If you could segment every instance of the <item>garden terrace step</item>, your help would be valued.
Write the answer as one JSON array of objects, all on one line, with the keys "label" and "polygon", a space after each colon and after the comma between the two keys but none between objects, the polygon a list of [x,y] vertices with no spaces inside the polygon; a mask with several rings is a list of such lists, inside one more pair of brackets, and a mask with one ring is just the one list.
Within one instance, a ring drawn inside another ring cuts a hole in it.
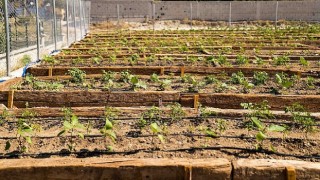
[{"label": "garden terrace step", "polygon": [[[113,66],[106,66],[104,67],[78,67],[79,69],[84,71],[88,74],[101,74],[105,71],[110,71],[119,72],[123,71],[128,70],[133,74],[140,75],[150,75],[154,73],[161,74],[163,68],[164,74],[175,73],[181,73],[182,68],[184,68],[184,73],[199,74],[207,75],[210,74],[215,74],[224,72],[230,75],[237,72],[241,71],[246,76],[253,76],[255,71],[266,71],[269,75],[273,75],[277,73],[282,72],[286,73],[290,75],[298,75],[302,77],[309,76],[319,76],[319,70],[315,69],[308,71],[299,70],[295,69],[275,68],[246,67],[208,67],[186,66],[117,66],[119,67]],[[77,67],[29,67],[26,72],[34,76],[49,76],[49,70],[52,69],[52,76],[62,76],[67,74],[69,69],[70,70]]]},{"label": "garden terrace step", "polygon": [[138,92],[122,91],[124,92],[116,91],[112,92],[102,91],[63,91],[59,92],[55,91],[15,90],[12,99],[8,95],[10,91],[0,91],[0,103],[6,104],[13,99],[13,106],[23,109],[28,101],[29,107],[73,107],[96,106],[115,106],[124,107],[147,106],[151,106],[153,105],[158,106],[161,98],[164,105],[177,102],[178,103],[185,107],[192,107],[196,104],[195,95],[199,96],[198,101],[204,106],[228,109],[242,109],[240,104],[245,102],[258,103],[267,100],[272,110],[283,110],[286,106],[290,106],[294,103],[298,103],[302,105],[311,112],[316,112],[319,110],[320,102],[320,96],[316,95],[281,95],[259,94],[246,94],[212,93],[200,93],[198,94],[182,93],[175,91],[144,91]]},{"label": "garden terrace step", "polygon": [[242,159],[230,161],[222,158],[216,159],[212,158],[202,159],[189,159],[185,158],[163,159],[154,159],[145,158],[141,159],[133,158],[87,158],[83,159],[68,157],[60,158],[40,159],[28,159],[0,160],[0,176],[4,179],[32,179],[36,180],[49,179],[100,179],[121,180],[152,179],[156,180],[161,179],[174,180],[178,179],[193,180],[213,179],[220,180],[261,180],[266,179],[270,180],[289,179],[320,179],[320,164],[316,163],[292,160],[252,159]]},{"label": "garden terrace step", "polygon": [[[140,54],[138,54],[140,58],[144,58],[144,56],[148,56],[153,55],[158,59],[166,57],[185,57],[183,58],[190,57],[210,57],[212,56],[217,57],[217,55],[213,54],[168,54],[148,53]],[[54,58],[61,60],[70,60],[74,58],[86,58],[97,57],[97,55],[93,54],[95,53],[74,55],[66,54],[63,52],[59,54],[54,56]],[[291,60],[289,61],[299,61],[301,57],[305,58],[305,60],[312,61],[318,61],[320,60],[320,56],[318,55],[303,55],[299,56],[295,55],[288,55],[290,56],[286,56]],[[244,56],[250,59],[254,59],[257,57],[264,59],[262,60],[267,60],[271,59],[276,56],[280,56],[278,55],[271,55],[273,56],[262,54],[263,55],[258,54],[260,55],[246,55]],[[126,58],[132,56],[132,53],[124,53],[120,54],[116,54],[117,59],[118,58]],[[236,59],[238,55],[229,54],[225,54],[227,55],[223,55],[229,60]],[[106,53],[104,54],[99,54],[104,58],[110,58],[110,54]]]},{"label": "garden terrace step", "polygon": [[[99,45],[99,48],[106,48],[109,50],[117,49],[120,50],[127,50],[131,49],[134,50],[139,50],[139,48],[145,48],[147,53],[149,49],[150,48],[156,48],[160,50],[160,51],[163,50],[169,49],[170,50],[180,50],[181,47],[177,46],[156,47],[126,47],[121,46],[117,47],[111,47],[108,45],[102,46],[104,45]],[[295,50],[319,50],[319,48],[315,47],[305,46],[307,47],[300,47],[280,46],[265,46],[263,47],[259,47],[259,50],[292,50],[290,51]],[[239,50],[242,48],[245,50],[252,50],[258,48],[255,46],[201,46],[202,48],[207,49],[211,49],[218,50],[224,48],[230,48],[233,50]],[[190,50],[196,50],[200,48],[200,46],[193,46],[189,47],[186,47]],[[96,47],[96,45],[91,45],[93,46],[87,45],[87,47],[92,48]],[[80,48],[73,47],[73,48],[78,49]]]},{"label": "garden terrace step", "polygon": [[231,162],[225,159],[204,159],[195,161],[191,159],[135,159],[123,158],[119,159],[91,158],[82,159],[68,158],[52,158],[50,159],[35,160],[37,159],[12,160],[8,161],[0,160],[0,176],[4,179],[32,179],[36,180],[49,179],[95,179],[126,180],[149,179],[165,179],[169,180],[184,179],[191,179],[196,180],[209,179],[226,180],[231,178]]}]

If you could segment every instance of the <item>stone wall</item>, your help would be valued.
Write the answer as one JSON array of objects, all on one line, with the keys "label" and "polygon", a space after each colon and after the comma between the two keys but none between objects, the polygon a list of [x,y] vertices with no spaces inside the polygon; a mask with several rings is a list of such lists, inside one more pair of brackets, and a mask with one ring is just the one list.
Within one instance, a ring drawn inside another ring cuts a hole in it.
[{"label": "stone wall", "polygon": [[276,14],[278,14],[278,19],[304,21],[320,21],[320,1],[310,0],[312,1],[278,1],[278,13],[276,13],[277,5],[277,1],[235,1],[231,2],[227,1],[203,2],[175,1],[161,1],[157,2],[147,1],[116,1],[92,0],[92,6],[91,17],[93,21],[117,20],[118,16],[117,5],[119,6],[119,18],[123,20],[152,18],[153,14],[153,2],[155,5],[155,17],[160,20],[175,20],[192,19],[220,21],[229,21],[230,11],[231,13],[231,21],[254,20],[276,20]]}]

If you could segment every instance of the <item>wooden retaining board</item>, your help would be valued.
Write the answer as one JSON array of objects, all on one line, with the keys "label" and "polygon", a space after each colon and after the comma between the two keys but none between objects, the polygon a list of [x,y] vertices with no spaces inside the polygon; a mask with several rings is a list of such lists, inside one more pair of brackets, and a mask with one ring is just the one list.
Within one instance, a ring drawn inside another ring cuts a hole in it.
[{"label": "wooden retaining board", "polygon": [[[109,71],[120,72],[125,70],[129,70],[132,74],[141,75],[150,75],[154,73],[160,74],[162,68],[164,68],[165,73],[181,73],[181,67],[184,67],[184,73],[203,74],[214,74],[224,72],[228,74],[237,73],[235,72],[241,71],[247,76],[252,76],[255,71],[264,71],[271,75],[275,74],[279,72],[284,72],[291,75],[296,74],[301,74],[302,76],[306,73],[311,74],[306,71],[299,70],[295,69],[275,68],[246,67],[211,67],[181,66],[107,66],[103,67],[76,67],[86,72],[86,74],[101,74],[105,71]],[[34,76],[48,76],[51,68],[35,67],[31,67],[27,69],[27,73],[31,74]],[[62,76],[67,74],[70,69],[75,67],[52,67],[52,76]],[[317,76],[320,70],[314,70],[314,75]]]},{"label": "wooden retaining board", "polygon": [[[195,94],[182,93],[174,91],[166,91],[162,92],[158,91],[130,92],[125,91],[121,92],[93,91],[63,91],[59,92],[51,91],[40,91],[18,90],[14,92],[13,102],[13,106],[19,107],[24,107],[27,102],[29,103],[29,107],[72,107],[95,106],[114,106],[123,107],[146,106],[151,106],[153,105],[158,106],[161,98],[164,105],[171,103],[177,102],[186,107],[194,107]],[[266,99],[273,110],[282,110],[287,106],[291,105],[294,103],[298,103],[302,105],[308,110],[314,112],[320,112],[320,96],[316,95],[284,95],[256,94],[238,94],[216,93],[200,93],[198,100],[204,106],[219,108],[234,109],[242,109],[239,103],[259,103]],[[9,91],[2,91],[0,94],[0,103],[7,104]]]}]

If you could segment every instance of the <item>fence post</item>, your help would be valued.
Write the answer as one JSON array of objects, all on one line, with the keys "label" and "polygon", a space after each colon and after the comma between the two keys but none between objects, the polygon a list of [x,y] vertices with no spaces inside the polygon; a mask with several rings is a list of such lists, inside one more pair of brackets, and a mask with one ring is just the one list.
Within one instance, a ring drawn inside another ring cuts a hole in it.
[{"label": "fence post", "polygon": [[38,0],[35,0],[36,12],[36,25],[37,41],[37,60],[41,59],[40,58],[40,26],[39,22],[40,24],[39,19],[39,6],[38,2],[39,4]]},{"label": "fence post", "polygon": [[5,23],[6,40],[6,75],[9,76],[10,76],[11,71],[10,66],[10,32],[9,27],[8,10],[8,4],[7,0],[2,1],[4,2],[3,4]]},{"label": "fence post", "polygon": [[73,0],[73,5],[72,3],[73,6],[72,10],[73,12],[74,29],[74,32],[75,38],[74,42],[78,41],[77,40],[76,24],[76,20],[75,9],[75,0]]},{"label": "fence post", "polygon": [[69,46],[69,5],[68,1],[70,0],[66,0],[66,15],[67,29],[67,46]]},{"label": "fence post", "polygon": [[276,11],[275,24],[275,28],[277,28],[278,14],[278,0],[276,3]]},{"label": "fence post", "polygon": [[53,0],[53,17],[54,15],[53,19],[54,23],[53,22],[54,32],[54,48],[56,52],[57,49],[57,30],[56,32],[57,28],[56,13],[56,4],[55,0]]},{"label": "fence post", "polygon": [[230,0],[229,5],[229,26],[231,26],[231,23],[232,19],[231,21],[232,17],[232,3]]},{"label": "fence post", "polygon": [[81,0],[79,0],[79,13],[80,27],[80,40],[83,36],[83,34],[82,29],[83,31],[82,22],[82,9],[81,11],[82,5]]},{"label": "fence post", "polygon": [[190,18],[191,24],[190,22],[191,28],[192,30],[193,28],[193,22],[192,24],[193,18],[193,11],[192,2],[190,2]]}]

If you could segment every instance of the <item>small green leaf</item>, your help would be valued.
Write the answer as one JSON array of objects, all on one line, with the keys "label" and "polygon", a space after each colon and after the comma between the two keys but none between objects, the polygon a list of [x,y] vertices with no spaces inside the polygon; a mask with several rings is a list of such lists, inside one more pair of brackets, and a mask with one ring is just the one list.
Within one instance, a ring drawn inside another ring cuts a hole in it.
[{"label": "small green leaf", "polygon": [[162,144],[163,143],[165,142],[164,137],[164,136],[159,134],[158,137]]},{"label": "small green leaf", "polygon": [[136,84],[140,81],[139,80],[136,76],[132,76],[130,80],[130,81],[132,84]]},{"label": "small green leaf", "polygon": [[7,140],[5,147],[5,151],[9,150],[11,146],[11,143],[8,141]]},{"label": "small green leaf", "polygon": [[82,139],[84,139],[84,134],[80,133],[78,133],[78,136]]},{"label": "small green leaf", "polygon": [[282,126],[278,125],[272,125],[267,129],[270,131],[278,132],[282,132],[286,130],[286,128]]},{"label": "small green leaf", "polygon": [[268,137],[263,133],[264,132],[259,131],[256,136],[256,138],[258,141],[262,141],[266,138]]},{"label": "small green leaf", "polygon": [[25,140],[28,142],[26,143],[32,144],[32,142],[31,137],[27,136],[26,138],[25,136]]},{"label": "small green leaf", "polygon": [[217,137],[216,133],[209,129],[208,128],[205,132],[207,136],[211,137],[212,138],[216,138]]},{"label": "small green leaf", "polygon": [[75,128],[80,129],[86,129],[86,128],[83,124],[79,123],[77,123],[76,125],[75,123]]},{"label": "small green leaf", "polygon": [[257,117],[251,117],[251,119],[255,126],[258,127],[259,130],[261,130],[265,127],[264,126],[261,122]]},{"label": "small green leaf", "polygon": [[63,126],[64,124],[64,128],[68,130],[68,129],[72,129],[72,125],[67,121],[64,121]]},{"label": "small green leaf", "polygon": [[113,125],[111,121],[110,121],[106,118],[105,124],[105,128],[108,129],[112,129],[113,127]]},{"label": "small green leaf", "polygon": [[72,115],[71,120],[71,122],[72,126],[76,125],[78,122],[78,117],[76,115]]},{"label": "small green leaf", "polygon": [[116,134],[112,131],[109,131],[107,132],[112,141],[113,141],[114,143],[117,138]]},{"label": "small green leaf", "polygon": [[270,146],[271,151],[275,153],[276,151],[277,153],[277,151],[273,145],[271,143]]},{"label": "small green leaf", "polygon": [[158,123],[153,123],[151,124],[150,125],[151,129],[153,133],[158,133],[162,131],[161,128],[156,124]]}]

